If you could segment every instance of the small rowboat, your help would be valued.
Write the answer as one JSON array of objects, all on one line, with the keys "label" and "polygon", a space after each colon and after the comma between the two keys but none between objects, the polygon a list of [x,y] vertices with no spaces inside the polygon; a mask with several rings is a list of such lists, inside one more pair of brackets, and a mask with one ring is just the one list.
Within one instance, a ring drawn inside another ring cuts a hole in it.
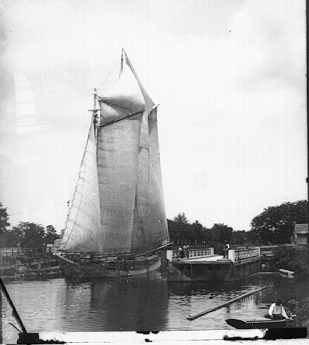
[{"label": "small rowboat", "polygon": [[278,328],[283,328],[287,326],[288,319],[278,320],[265,319],[267,318],[264,319],[245,320],[235,319],[227,319],[226,322],[231,326],[237,329],[259,329]]}]

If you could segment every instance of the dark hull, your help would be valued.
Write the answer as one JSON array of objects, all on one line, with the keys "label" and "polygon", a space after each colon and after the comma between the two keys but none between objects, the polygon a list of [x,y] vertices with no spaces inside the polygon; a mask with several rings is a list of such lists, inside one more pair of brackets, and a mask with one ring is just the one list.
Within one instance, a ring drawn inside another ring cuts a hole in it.
[{"label": "dark hull", "polygon": [[159,269],[161,265],[161,259],[162,258],[158,257],[154,260],[145,261],[141,262],[134,262],[131,266],[129,261],[125,267],[118,267],[110,266],[99,264],[93,264],[85,265],[79,264],[63,257],[59,256],[60,261],[60,265],[64,274],[64,276],[75,282],[99,278],[111,278],[133,276],[147,274],[154,271]]},{"label": "dark hull", "polygon": [[287,321],[286,319],[282,320],[271,320],[267,319],[263,320],[264,319],[258,320],[251,320],[245,321],[238,319],[229,319],[225,321],[231,326],[237,329],[258,329],[279,328],[283,328],[287,326]]},{"label": "dark hull", "polygon": [[243,259],[241,262],[234,263],[229,260],[205,261],[206,262],[194,261],[194,259],[184,260],[174,260],[169,263],[168,272],[168,281],[204,281],[227,282],[237,281],[247,277],[260,271],[260,258]]}]

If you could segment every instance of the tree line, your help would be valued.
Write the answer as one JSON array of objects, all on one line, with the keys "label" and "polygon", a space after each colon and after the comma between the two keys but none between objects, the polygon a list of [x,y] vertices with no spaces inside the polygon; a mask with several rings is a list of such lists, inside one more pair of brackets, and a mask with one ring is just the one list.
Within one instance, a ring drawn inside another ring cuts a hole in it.
[{"label": "tree line", "polygon": [[40,248],[44,245],[53,244],[56,239],[60,237],[53,225],[48,225],[45,229],[42,225],[32,222],[21,222],[16,226],[15,226],[10,229],[9,216],[7,212],[7,208],[3,207],[0,201],[0,247],[15,247],[20,246],[20,248]]},{"label": "tree line", "polygon": [[206,244],[212,246],[226,241],[230,244],[241,245],[257,245],[284,244],[291,243],[295,224],[303,224],[308,223],[308,200],[302,200],[295,202],[287,202],[277,206],[271,206],[264,209],[262,213],[255,217],[251,222],[251,230],[247,231],[241,230],[235,230],[227,225],[219,223],[214,225],[209,229],[204,226],[197,220],[190,224],[187,219],[184,213],[180,213],[172,220],[168,220],[170,238],[177,245],[185,244],[200,245]]},{"label": "tree line", "polygon": [[[277,206],[271,206],[264,209],[262,213],[255,217],[251,222],[251,230],[247,231],[241,230],[235,230],[231,227],[222,223],[216,223],[209,229],[204,226],[197,220],[192,223],[189,222],[184,212],[180,213],[172,220],[168,220],[168,227],[170,239],[175,246],[187,244],[193,246],[207,246],[212,247],[218,252],[222,250],[225,241],[232,245],[262,245],[291,243],[295,224],[299,224],[308,223],[308,200],[302,200],[295,202],[287,202]],[[0,247],[15,247],[19,245],[26,248],[38,248],[45,244],[52,243],[60,236],[52,225],[47,226],[46,230],[42,225],[31,222],[21,222],[16,226],[10,228],[9,217],[7,210],[0,201]]]}]

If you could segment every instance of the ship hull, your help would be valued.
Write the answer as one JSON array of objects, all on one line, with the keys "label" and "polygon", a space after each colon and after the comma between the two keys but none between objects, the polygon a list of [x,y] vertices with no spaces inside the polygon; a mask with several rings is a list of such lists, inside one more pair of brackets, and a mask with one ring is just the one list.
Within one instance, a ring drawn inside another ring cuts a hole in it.
[{"label": "ship hull", "polygon": [[93,279],[108,278],[127,277],[129,276],[146,275],[157,270],[161,267],[161,258],[157,257],[155,260],[153,259],[148,262],[145,261],[141,263],[135,261],[134,263],[129,261],[121,267],[117,267],[104,265],[100,264],[91,264],[83,265],[72,261],[64,257],[59,256],[60,261],[60,265],[65,277],[69,279],[74,282],[85,281]]},{"label": "ship hull", "polygon": [[167,281],[215,281],[230,282],[240,280],[260,271],[260,257],[254,257],[256,258],[247,259],[240,262],[234,263],[229,260],[204,261],[184,260],[173,260],[169,264]]}]

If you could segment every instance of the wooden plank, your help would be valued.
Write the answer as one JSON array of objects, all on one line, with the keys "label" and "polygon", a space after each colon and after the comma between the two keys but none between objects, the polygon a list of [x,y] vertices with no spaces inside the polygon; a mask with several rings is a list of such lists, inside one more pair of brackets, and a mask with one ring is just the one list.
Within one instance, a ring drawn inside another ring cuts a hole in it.
[{"label": "wooden plank", "polygon": [[279,269],[279,271],[282,275],[283,274],[290,276],[294,275],[295,272],[284,269]]},{"label": "wooden plank", "polygon": [[265,286],[263,287],[247,293],[245,294],[230,300],[218,306],[206,310],[191,316],[191,315],[186,318],[191,321],[199,317],[204,315],[222,308],[223,307],[231,304],[237,301],[253,294],[257,292],[261,291],[270,287],[270,284],[269,286]]}]

